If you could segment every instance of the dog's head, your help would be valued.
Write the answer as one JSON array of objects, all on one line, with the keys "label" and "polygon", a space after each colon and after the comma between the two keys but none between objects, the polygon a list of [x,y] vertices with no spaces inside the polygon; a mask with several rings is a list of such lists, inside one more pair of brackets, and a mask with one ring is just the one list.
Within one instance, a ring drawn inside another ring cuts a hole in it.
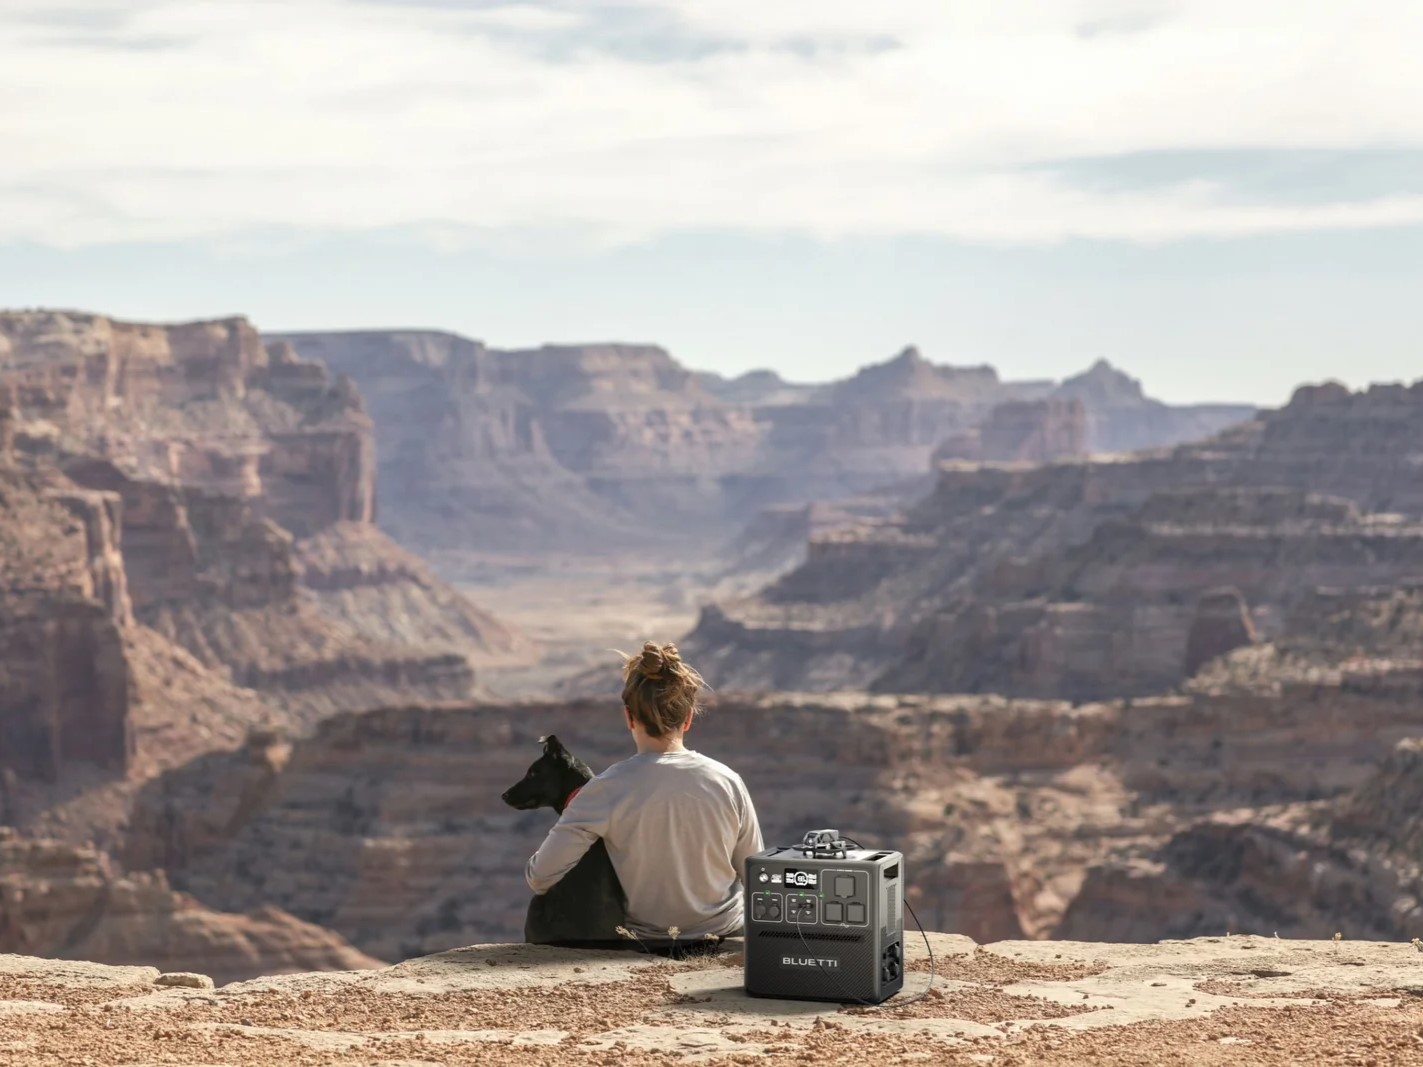
[{"label": "dog's head", "polygon": [[551,807],[560,810],[570,792],[588,781],[592,776],[591,769],[567,750],[554,734],[540,739],[544,747],[542,755],[530,765],[524,777],[500,796],[503,802],[518,810],[532,810],[544,807]]}]

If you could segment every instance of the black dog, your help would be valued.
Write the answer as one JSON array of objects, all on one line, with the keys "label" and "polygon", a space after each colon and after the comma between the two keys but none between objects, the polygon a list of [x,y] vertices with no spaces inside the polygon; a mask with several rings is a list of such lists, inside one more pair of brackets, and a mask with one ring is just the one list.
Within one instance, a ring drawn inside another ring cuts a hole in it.
[{"label": "black dog", "polygon": [[[578,863],[546,893],[532,897],[526,916],[525,937],[526,943],[578,947],[628,947],[616,930],[626,925],[626,897],[603,843],[599,838]],[[529,768],[524,778],[502,794],[503,802],[518,810],[533,810],[549,806],[561,815],[571,796],[594,776],[590,768],[567,750],[554,735],[541,738],[545,751]]]}]

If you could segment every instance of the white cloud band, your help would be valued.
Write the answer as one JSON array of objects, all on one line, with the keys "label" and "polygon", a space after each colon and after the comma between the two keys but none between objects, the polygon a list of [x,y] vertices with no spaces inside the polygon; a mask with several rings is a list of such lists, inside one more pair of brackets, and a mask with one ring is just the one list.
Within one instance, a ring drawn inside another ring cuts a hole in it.
[{"label": "white cloud band", "polygon": [[1403,187],[1279,201],[1186,176],[1140,188],[1085,187],[1041,161],[1169,150],[1423,148],[1423,71],[1413,48],[1423,36],[1423,8],[1409,0],[1377,0],[1360,16],[1335,3],[1015,0],[768,3],[763,0],[662,0],[531,4],[310,0],[157,0],[64,7],[0,0],[0,238],[70,246],[106,241],[216,239],[258,230],[341,231],[414,226],[456,238],[506,230],[560,230],[588,239],[623,241],[688,230],[798,231],[822,236],[928,234],[989,243],[1037,243],[1075,237],[1146,241],[1423,223],[1423,189]]}]

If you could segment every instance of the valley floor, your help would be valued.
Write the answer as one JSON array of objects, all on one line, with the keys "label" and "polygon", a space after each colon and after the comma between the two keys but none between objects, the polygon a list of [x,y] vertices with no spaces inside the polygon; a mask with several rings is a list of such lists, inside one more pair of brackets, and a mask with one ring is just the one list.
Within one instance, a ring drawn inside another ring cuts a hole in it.
[{"label": "valley floor", "polygon": [[[276,976],[210,989],[157,986],[158,971],[0,955],[0,1049],[15,1067],[61,1064],[228,1064],[255,1067],[300,1064],[422,1065],[787,1064],[1122,1065],[1423,1064],[1423,955],[1407,943],[1297,941],[1230,935],[1147,945],[1010,941],[981,946],[962,936],[933,934],[937,973],[930,994],[911,1006],[874,1009],[746,998],[741,988],[740,944],[728,941],[720,955],[678,963],[630,953],[578,952],[520,945],[483,945],[449,951],[376,970]],[[910,937],[908,998],[930,981],[923,940]]]},{"label": "valley floor", "polygon": [[614,650],[632,651],[646,641],[675,642],[694,628],[702,604],[726,594],[729,587],[703,558],[680,559],[633,556],[606,559],[580,558],[521,560],[516,558],[444,559],[434,556],[443,573],[453,577],[459,590],[538,644],[536,661],[486,667],[480,674],[481,687],[496,699],[534,699],[554,697],[572,684],[582,693],[598,688],[597,671],[606,674],[603,695],[614,696],[621,686],[620,662]]}]

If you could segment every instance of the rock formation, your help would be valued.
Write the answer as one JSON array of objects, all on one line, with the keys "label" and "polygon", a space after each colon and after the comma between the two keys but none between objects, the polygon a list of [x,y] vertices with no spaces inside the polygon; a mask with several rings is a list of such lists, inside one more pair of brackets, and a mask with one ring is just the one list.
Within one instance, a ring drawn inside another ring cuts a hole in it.
[{"label": "rock formation", "polygon": [[967,432],[950,437],[939,446],[934,455],[935,463],[950,460],[1043,463],[1085,455],[1088,450],[1088,422],[1086,409],[1081,399],[1052,399],[1032,401],[1012,401],[995,406],[984,421]]},{"label": "rock formation", "polygon": [[[895,518],[832,531],[810,541],[804,564],[755,595],[708,608],[686,647],[723,685],[801,687],[873,686],[894,691],[984,691],[1091,698],[1163,691],[1182,682],[1212,654],[1282,627],[1296,599],[1317,588],[1354,589],[1404,581],[1423,574],[1423,506],[1407,457],[1423,435],[1423,387],[1376,387],[1360,394],[1332,388],[1301,389],[1289,405],[1204,442],[1168,450],[1036,465],[945,461],[933,492]],[[1227,587],[1239,592],[1249,618],[1222,620],[1216,590]]]},{"label": "rock formation", "polygon": [[129,679],[121,631],[133,618],[117,546],[116,498],[57,485],[19,472],[0,470],[0,694],[0,769],[52,781],[68,761],[79,760],[121,773],[126,772],[135,751],[129,714]]},{"label": "rock formation", "polygon": [[1229,425],[1245,421],[1253,412],[1245,406],[1218,404],[1171,406],[1147,397],[1140,382],[1100,359],[1084,373],[1061,382],[1052,392],[1053,398],[1082,402],[1086,418],[1086,450],[1092,452],[1125,453],[1204,440]]},{"label": "rock formation", "polygon": [[[266,344],[244,319],[165,326],[131,324],[74,312],[0,313],[0,388],[4,388],[9,466],[54,484],[55,500],[83,522],[91,574],[78,595],[99,601],[119,632],[134,620],[180,646],[227,684],[260,690],[293,721],[306,721],[335,709],[372,706],[417,692],[432,700],[467,698],[474,690],[472,661],[520,654],[518,637],[434,577],[373,528],[375,467],[372,423],[351,380],[298,357],[288,344]],[[112,634],[105,654],[70,621],[58,629],[42,621],[16,648],[39,649],[45,640],[78,687],[88,685],[72,665],[118,663],[104,669],[115,693],[124,688],[120,640]],[[46,544],[45,535],[17,515],[14,535]],[[333,559],[342,550],[353,554],[347,565]],[[25,563],[25,581],[40,573]]]},{"label": "rock formation", "polygon": [[337,935],[296,919],[279,908],[263,907],[248,915],[225,914],[207,909],[186,895],[172,891],[161,872],[123,875],[103,852],[51,840],[28,840],[0,826],[0,952],[114,964],[143,964],[167,971],[200,969],[219,983],[271,974],[316,970],[337,970],[380,966],[380,962],[358,952]]},{"label": "rock formation", "polygon": [[[1328,665],[1259,642],[1234,651],[1189,694],[1079,705],[993,696],[723,695],[694,731],[693,745],[738,769],[752,790],[768,842],[795,840],[810,826],[835,825],[866,843],[891,842],[905,852],[913,905],[927,924],[960,932],[1061,937],[1118,854],[1152,855],[1199,820],[1335,800],[1365,786],[1398,741],[1422,732],[1423,669],[1392,661]],[[165,869],[178,887],[213,907],[242,911],[267,901],[338,932],[370,954],[391,959],[475,940],[517,937],[528,895],[520,871],[550,823],[549,814],[510,812],[497,795],[522,774],[539,737],[554,732],[598,769],[627,754],[614,705],[587,702],[390,709],[327,718],[312,737],[286,743],[263,735],[241,752],[215,755],[158,776],[138,799],[122,856],[131,869]],[[1150,938],[1178,928],[1143,910],[1132,928],[1114,927],[1111,937]],[[1384,922],[1362,903],[1352,922]],[[1175,879],[1162,898],[1177,899],[1182,879]]]},{"label": "rock formation", "polygon": [[[685,370],[660,348],[623,345],[549,346],[532,351],[500,351],[454,335],[426,331],[281,334],[273,339],[350,376],[360,385],[377,425],[382,519],[399,541],[415,548],[524,555],[542,551],[589,553],[674,545],[678,552],[717,547],[761,510],[832,500],[926,475],[933,450],[954,434],[970,433],[999,403],[1038,400],[1051,415],[1045,424],[1037,408],[1003,410],[987,431],[991,448],[1036,456],[1090,448],[1076,405],[1088,412],[1094,395],[1051,400],[1052,383],[1004,383],[990,367],[957,368],[931,363],[912,347],[845,380],[817,386],[789,384],[770,372],[755,372],[732,380]],[[1249,416],[1249,409],[1224,409],[1197,417],[1202,434]],[[1152,403],[1139,398],[1124,411]]]}]

